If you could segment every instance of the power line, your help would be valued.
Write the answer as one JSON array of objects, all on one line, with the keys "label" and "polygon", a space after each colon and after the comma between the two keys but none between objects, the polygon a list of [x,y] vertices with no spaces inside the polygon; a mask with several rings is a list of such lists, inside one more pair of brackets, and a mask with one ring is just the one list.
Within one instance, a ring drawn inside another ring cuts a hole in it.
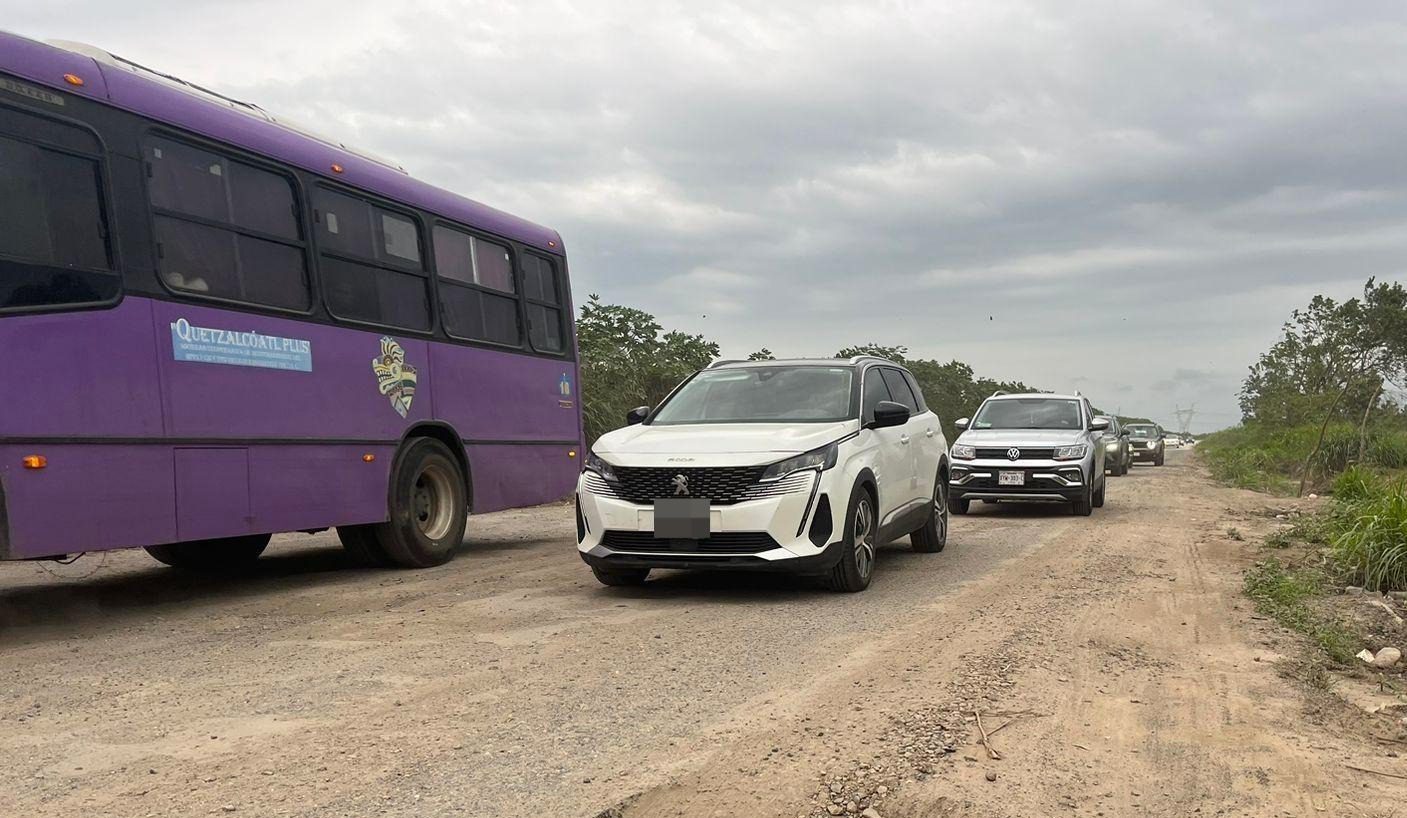
[{"label": "power line", "polygon": [[1190,434],[1190,427],[1197,413],[1195,403],[1185,410],[1179,405],[1175,405],[1174,413],[1177,419],[1180,434],[1185,436]]}]

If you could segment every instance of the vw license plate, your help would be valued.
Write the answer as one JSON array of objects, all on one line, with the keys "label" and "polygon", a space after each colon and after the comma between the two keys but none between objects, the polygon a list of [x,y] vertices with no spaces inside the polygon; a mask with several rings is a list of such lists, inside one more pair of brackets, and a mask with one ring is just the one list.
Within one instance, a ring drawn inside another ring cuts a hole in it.
[{"label": "vw license plate", "polygon": [[999,474],[999,485],[1004,486],[1023,486],[1025,483],[1025,472],[1019,471],[1001,471]]},{"label": "vw license plate", "polygon": [[654,532],[656,537],[664,539],[707,539],[710,535],[710,500],[702,498],[662,498],[654,501]]}]

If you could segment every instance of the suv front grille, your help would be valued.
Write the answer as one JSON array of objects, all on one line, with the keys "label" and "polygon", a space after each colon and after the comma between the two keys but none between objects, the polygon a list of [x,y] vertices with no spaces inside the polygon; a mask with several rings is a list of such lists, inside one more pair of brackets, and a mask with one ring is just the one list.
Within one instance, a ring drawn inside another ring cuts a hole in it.
[{"label": "suv front grille", "polygon": [[1019,447],[985,448],[977,448],[976,453],[977,459],[995,459],[1010,460],[1008,450],[1014,448],[1020,451],[1018,460],[1049,460],[1053,458],[1054,448],[1031,448]]},{"label": "suv front grille", "polygon": [[766,532],[726,532],[714,533],[708,538],[699,540],[683,539],[664,539],[655,537],[652,531],[619,531],[611,530],[603,533],[602,544],[614,550],[632,552],[683,552],[753,554],[779,548],[779,544]]},{"label": "suv front grille", "polygon": [[[712,505],[729,505],[745,500],[749,488],[754,485],[765,471],[765,466],[744,467],[665,468],[643,467],[615,467],[617,480],[614,486],[615,494],[621,498],[639,504],[651,504],[658,498],[684,497],[709,499]],[[683,477],[685,490],[681,491],[675,477]]]}]

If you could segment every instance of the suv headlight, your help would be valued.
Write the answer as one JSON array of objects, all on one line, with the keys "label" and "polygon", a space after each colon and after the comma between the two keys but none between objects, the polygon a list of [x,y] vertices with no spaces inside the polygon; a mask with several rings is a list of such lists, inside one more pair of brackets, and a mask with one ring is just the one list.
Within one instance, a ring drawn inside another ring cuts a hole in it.
[{"label": "suv headlight", "polygon": [[1118,441],[1113,441],[1106,444],[1106,451],[1117,451],[1120,445]]},{"label": "suv headlight", "polygon": [[588,469],[596,472],[608,481],[616,481],[616,475],[611,465],[603,460],[593,451],[588,453],[583,465],[585,469]]},{"label": "suv headlight", "polygon": [[798,471],[811,470],[822,471],[831,468],[836,464],[838,456],[838,443],[833,443],[826,446],[773,464],[767,468],[759,479],[763,481],[775,481]]},{"label": "suv headlight", "polygon": [[954,459],[969,460],[975,459],[976,455],[976,450],[974,446],[962,444],[954,444],[951,449],[951,455]]},{"label": "suv headlight", "polygon": [[1088,448],[1086,444],[1075,444],[1077,445],[1055,447],[1053,457],[1054,460],[1076,460],[1081,459],[1088,453]]}]

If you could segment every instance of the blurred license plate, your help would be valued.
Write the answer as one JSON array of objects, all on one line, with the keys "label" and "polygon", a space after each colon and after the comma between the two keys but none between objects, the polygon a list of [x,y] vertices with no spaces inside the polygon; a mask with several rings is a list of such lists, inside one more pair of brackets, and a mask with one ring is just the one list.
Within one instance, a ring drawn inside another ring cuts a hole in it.
[{"label": "blurred license plate", "polygon": [[666,539],[707,539],[710,535],[710,500],[705,498],[662,498],[654,501],[654,533],[657,538]]},{"label": "blurred license plate", "polygon": [[1025,483],[1025,473],[1021,471],[1001,471],[999,474],[999,485],[1004,486],[1023,486]]}]

